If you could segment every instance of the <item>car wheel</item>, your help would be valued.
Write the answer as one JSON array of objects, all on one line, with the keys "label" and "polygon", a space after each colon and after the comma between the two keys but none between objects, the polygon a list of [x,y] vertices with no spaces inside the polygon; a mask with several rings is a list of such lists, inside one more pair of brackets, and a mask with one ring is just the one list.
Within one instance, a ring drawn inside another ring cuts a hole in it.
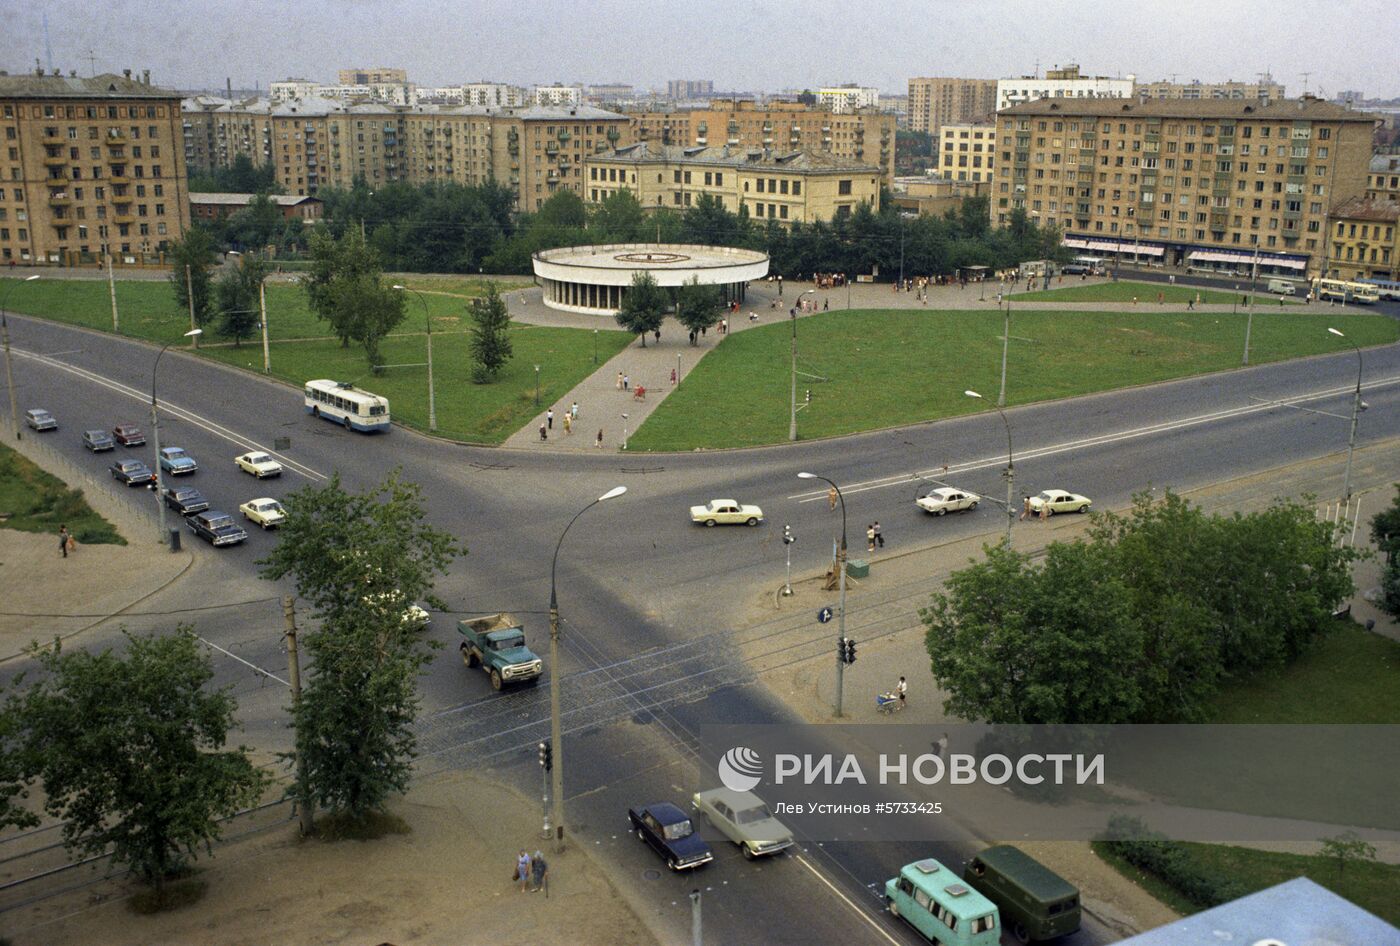
[{"label": "car wheel", "polygon": [[499,670],[493,669],[490,672],[490,676],[491,684],[494,690],[499,691],[502,689],[503,683]]},{"label": "car wheel", "polygon": [[758,519],[754,517],[751,517],[746,520],[746,525],[750,527],[758,526]]},{"label": "car wheel", "polygon": [[944,516],[946,513],[946,507],[941,507],[937,510],[936,515],[940,517]]},{"label": "car wheel", "polygon": [[708,519],[703,523],[707,528],[716,526],[716,521],[713,519]]},{"label": "car wheel", "polygon": [[319,418],[320,414],[319,407],[314,404],[311,412],[314,417]]},{"label": "car wheel", "polygon": [[646,843],[646,838],[644,833],[642,829],[638,828],[636,831],[636,835],[639,841]]},{"label": "car wheel", "polygon": [[267,522],[260,523],[261,527],[264,531],[268,530],[270,528],[270,524]]},{"label": "car wheel", "polygon": [[749,845],[741,843],[742,852],[745,858],[751,861],[756,859],[757,855],[756,853]]},{"label": "car wheel", "polygon": [[1053,507],[1048,507],[1047,505],[1046,510],[1046,514],[1047,518],[1054,515],[1055,511]]},{"label": "car wheel", "polygon": [[887,898],[887,906],[888,910],[892,916],[899,917],[900,915],[899,909],[897,903],[891,898]]},{"label": "car wheel", "polygon": [[967,507],[969,511],[975,510],[977,507],[977,502],[973,502]]},{"label": "car wheel", "polygon": [[1018,943],[1027,944],[1031,941],[1029,933],[1026,927],[1023,923],[1014,923],[1012,931],[1014,937]]},{"label": "car wheel", "polygon": [[342,423],[345,429],[350,429],[351,424],[348,416],[342,418]]},{"label": "car wheel", "polygon": [[1077,510],[1081,514],[1089,512],[1089,504],[1086,503]]},{"label": "car wheel", "polygon": [[465,666],[469,668],[475,668],[477,664],[477,659],[473,650],[467,644],[463,643],[458,647]]}]

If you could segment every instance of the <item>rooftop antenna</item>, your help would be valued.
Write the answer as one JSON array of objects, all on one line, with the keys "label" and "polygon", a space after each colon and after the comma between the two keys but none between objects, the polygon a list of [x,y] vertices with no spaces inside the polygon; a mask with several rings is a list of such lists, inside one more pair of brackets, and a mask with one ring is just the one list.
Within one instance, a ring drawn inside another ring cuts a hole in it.
[{"label": "rooftop antenna", "polygon": [[1304,84],[1303,91],[1303,95],[1308,95],[1308,81],[1311,74],[1310,72],[1302,72],[1301,75],[1303,78]]},{"label": "rooftop antenna", "polygon": [[94,51],[90,48],[86,57],[89,63],[90,71],[91,76],[95,77],[96,74],[95,69],[95,58]]},{"label": "rooftop antenna", "polygon": [[42,16],[42,23],[44,35],[47,71],[52,74],[53,70],[53,56],[50,38],[47,11],[45,10]]}]

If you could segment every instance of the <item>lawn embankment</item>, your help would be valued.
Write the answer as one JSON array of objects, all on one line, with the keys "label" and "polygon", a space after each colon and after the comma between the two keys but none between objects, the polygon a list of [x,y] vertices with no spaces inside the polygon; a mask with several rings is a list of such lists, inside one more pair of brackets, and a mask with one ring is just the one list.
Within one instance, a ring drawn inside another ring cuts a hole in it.
[{"label": "lawn embankment", "polygon": [[8,447],[0,446],[0,526],[28,532],[54,534],[56,543],[59,526],[66,525],[77,542],[85,544],[127,544],[114,527],[89,507],[81,491],[71,488]]},{"label": "lawn embankment", "polygon": [[[1152,282],[1120,281],[1066,284],[1046,290],[1013,293],[1012,298],[1015,303],[1039,301],[1044,302],[1114,302],[1131,304],[1135,299],[1139,305],[1156,305],[1160,294],[1163,303],[1185,304],[1192,299],[1204,304],[1229,304],[1243,302],[1248,296],[1248,282],[1246,279],[1238,292],[1203,288],[1194,286]],[[1277,308],[1278,296],[1263,292],[1263,283],[1258,283],[1255,305],[1273,304]]]}]

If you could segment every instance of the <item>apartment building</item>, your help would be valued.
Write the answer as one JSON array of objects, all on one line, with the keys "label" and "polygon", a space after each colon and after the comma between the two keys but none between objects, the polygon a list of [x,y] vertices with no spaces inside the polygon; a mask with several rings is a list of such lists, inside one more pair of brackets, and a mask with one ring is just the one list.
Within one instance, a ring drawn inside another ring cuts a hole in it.
[{"label": "apartment building", "polygon": [[289,79],[271,82],[269,88],[269,98],[275,103],[304,98],[308,98],[318,95],[323,83],[311,80],[298,78],[287,78]]},{"label": "apartment building", "polygon": [[525,89],[504,83],[477,82],[465,84],[461,87],[464,95],[463,104],[497,108],[525,107],[530,97]]},{"label": "apartment building", "polygon": [[582,88],[575,86],[556,85],[549,86],[534,86],[532,95],[534,104],[538,106],[577,106],[582,104]]},{"label": "apartment building", "polygon": [[891,201],[896,208],[926,216],[943,216],[950,212],[958,211],[966,199],[988,196],[992,184],[986,181],[978,182],[955,180],[932,174],[896,178],[891,191]]},{"label": "apartment building", "polygon": [[355,68],[338,70],[337,82],[341,85],[365,85],[388,84],[406,85],[408,82],[406,70],[398,68],[376,67],[374,68]]},{"label": "apartment building", "polygon": [[1248,100],[1266,102],[1285,98],[1285,88],[1266,73],[1261,75],[1260,80],[1253,83],[1229,80],[1215,83],[1205,83],[1195,79],[1185,82],[1163,80],[1147,83],[1137,83],[1134,93],[1135,97],[1196,100],[1223,99]]},{"label": "apartment building", "polygon": [[810,153],[827,152],[835,156],[878,165],[887,182],[894,177],[896,116],[864,110],[851,114],[837,114],[800,103],[770,102],[764,107],[748,101],[712,100],[709,109],[631,112],[632,141],[648,141],[663,145],[772,149],[780,153],[800,151]]},{"label": "apartment building", "polygon": [[1376,154],[1372,158],[1369,166],[1365,196],[1372,199],[1384,199],[1400,201],[1400,154]]},{"label": "apartment building", "polygon": [[744,209],[753,220],[785,223],[826,221],[850,215],[861,202],[878,211],[882,174],[879,166],[821,152],[777,152],[757,147],[684,147],[647,141],[585,158],[586,182],[585,200],[595,204],[624,189],[632,192],[645,209],[684,209],[708,193],[735,214]]},{"label": "apartment building", "polygon": [[1365,197],[1353,197],[1334,207],[1331,214],[1328,276],[1350,280],[1371,278],[1390,280],[1400,279],[1400,201]]},{"label": "apartment building", "polygon": [[992,221],[1004,225],[1018,208],[1038,222],[1061,227],[1068,245],[1099,253],[1206,269],[1244,270],[1258,257],[1261,273],[1299,276],[1325,269],[1328,209],[1365,191],[1374,117],[1313,98],[1262,103],[1225,100],[1192,101],[1182,100],[1042,99],[1010,107],[997,114],[997,160],[991,204]]},{"label": "apartment building", "polygon": [[996,85],[996,110],[1000,111],[1013,105],[1042,98],[1096,99],[1105,98],[1131,98],[1134,94],[1134,77],[1083,76],[1077,64],[1069,64],[1063,67],[1047,70],[1045,77],[1033,76],[998,79]]},{"label": "apartment building", "polygon": [[816,100],[818,105],[834,113],[843,114],[854,112],[860,109],[877,109],[880,103],[879,89],[849,84],[837,87],[825,87],[818,90]]},{"label": "apartment building", "polygon": [[965,123],[990,120],[996,111],[997,80],[941,77],[910,78],[908,85],[908,122],[911,130],[938,136],[944,124]]},{"label": "apartment building", "polygon": [[70,265],[95,261],[110,253],[118,264],[134,264],[156,257],[189,228],[189,207],[179,93],[150,85],[149,72],[135,79],[127,69],[122,75],[105,74],[90,78],[56,74],[0,75],[0,262]]},{"label": "apartment building", "polygon": [[714,92],[714,85],[712,80],[667,80],[667,98],[676,101],[682,101],[710,97]]},{"label": "apartment building", "polygon": [[962,124],[944,124],[937,139],[936,167],[941,176],[953,181],[991,182],[995,150],[996,130],[995,122]]}]

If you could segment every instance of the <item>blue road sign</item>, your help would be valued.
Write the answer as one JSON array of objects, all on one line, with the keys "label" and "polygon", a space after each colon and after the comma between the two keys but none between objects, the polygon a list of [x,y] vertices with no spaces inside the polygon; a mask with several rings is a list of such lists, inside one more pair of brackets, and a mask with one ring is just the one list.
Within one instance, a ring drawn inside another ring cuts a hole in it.
[{"label": "blue road sign", "polygon": [[833,610],[829,605],[819,610],[817,618],[820,623],[827,623],[833,618]]}]

